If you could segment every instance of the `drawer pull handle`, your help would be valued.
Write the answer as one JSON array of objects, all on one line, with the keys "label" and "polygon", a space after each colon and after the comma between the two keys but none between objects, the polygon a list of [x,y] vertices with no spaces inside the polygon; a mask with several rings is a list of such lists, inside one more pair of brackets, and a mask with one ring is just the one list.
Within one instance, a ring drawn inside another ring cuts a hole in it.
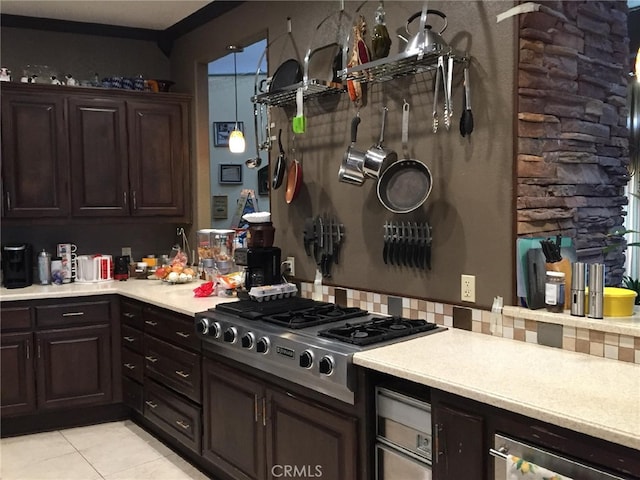
[{"label": "drawer pull handle", "polygon": [[157,357],[149,356],[145,356],[146,359],[151,362],[154,363],[158,361],[158,359]]},{"label": "drawer pull handle", "polygon": [[124,366],[129,369],[132,370],[136,368],[135,365],[133,365],[129,363],[125,363]]},{"label": "drawer pull handle", "polygon": [[63,313],[62,316],[64,317],[79,316],[83,316],[84,314],[84,312],[66,312],[68,313]]},{"label": "drawer pull handle", "polygon": [[146,324],[154,327],[157,326],[157,322],[152,321],[148,320],[145,321]]},{"label": "drawer pull handle", "polygon": [[158,405],[151,401],[145,401],[145,404],[149,406],[150,408],[155,409]]},{"label": "drawer pull handle", "polygon": [[176,334],[181,337],[184,338],[189,338],[190,336],[190,334],[179,331],[176,331]]},{"label": "drawer pull handle", "polygon": [[135,316],[135,314],[128,312],[124,312],[123,315],[124,317],[129,318],[134,318]]},{"label": "drawer pull handle", "polygon": [[181,420],[177,420],[176,423],[178,425],[185,430],[190,428],[190,425],[186,423],[185,423]]},{"label": "drawer pull handle", "polygon": [[131,343],[135,342],[135,338],[127,336],[122,337],[127,341]]},{"label": "drawer pull handle", "polygon": [[182,372],[184,371],[177,370],[179,371],[175,371],[175,373],[183,378],[187,378],[191,375],[187,373]]}]

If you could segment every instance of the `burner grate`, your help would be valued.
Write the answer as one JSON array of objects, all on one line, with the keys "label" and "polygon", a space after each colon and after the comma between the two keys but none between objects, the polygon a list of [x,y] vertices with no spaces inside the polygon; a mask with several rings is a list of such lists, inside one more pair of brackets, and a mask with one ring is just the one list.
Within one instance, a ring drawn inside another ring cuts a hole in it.
[{"label": "burner grate", "polygon": [[437,328],[437,324],[427,322],[424,320],[410,320],[399,317],[377,317],[365,322],[355,323],[348,323],[342,326],[327,329],[317,332],[319,336],[338,340],[360,346],[368,345],[427,331]]},{"label": "burner grate", "polygon": [[300,329],[353,318],[367,315],[368,311],[355,307],[343,307],[333,304],[327,304],[303,310],[295,311],[289,311],[277,314],[266,316],[262,318],[263,321],[271,323],[291,329]]},{"label": "burner grate", "polygon": [[258,302],[254,300],[242,300],[218,304],[215,308],[215,310],[239,316],[248,319],[258,319],[268,315],[278,314],[312,308],[332,306],[332,304],[324,302],[319,302],[312,299],[299,297],[287,297],[289,298],[276,299],[262,302]]}]

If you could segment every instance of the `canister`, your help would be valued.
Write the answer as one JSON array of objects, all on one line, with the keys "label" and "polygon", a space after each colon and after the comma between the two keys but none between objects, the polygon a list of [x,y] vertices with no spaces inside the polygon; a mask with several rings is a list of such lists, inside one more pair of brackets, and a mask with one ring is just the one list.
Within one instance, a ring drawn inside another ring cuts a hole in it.
[{"label": "canister", "polygon": [[550,271],[546,271],[545,292],[545,303],[548,311],[556,313],[562,313],[564,309],[565,295],[565,276],[564,272]]},{"label": "canister", "polygon": [[46,285],[51,284],[51,255],[43,249],[38,255],[38,277],[40,285]]}]

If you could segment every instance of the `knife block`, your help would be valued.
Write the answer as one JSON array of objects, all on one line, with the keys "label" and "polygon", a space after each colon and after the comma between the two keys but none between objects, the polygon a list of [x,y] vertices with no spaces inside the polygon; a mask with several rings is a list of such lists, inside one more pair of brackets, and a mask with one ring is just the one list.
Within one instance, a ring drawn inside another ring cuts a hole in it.
[{"label": "knife block", "polygon": [[545,267],[547,271],[551,271],[562,272],[565,274],[565,296],[564,309],[570,308],[571,302],[572,280],[572,273],[571,262],[565,258],[560,261],[552,263],[545,263]]}]

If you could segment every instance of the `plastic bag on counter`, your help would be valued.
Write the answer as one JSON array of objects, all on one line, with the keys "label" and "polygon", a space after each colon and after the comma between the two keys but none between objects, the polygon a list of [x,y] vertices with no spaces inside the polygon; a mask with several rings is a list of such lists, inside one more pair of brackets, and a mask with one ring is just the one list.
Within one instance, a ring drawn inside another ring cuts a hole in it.
[{"label": "plastic bag on counter", "polygon": [[169,262],[171,266],[179,265],[183,267],[187,266],[188,262],[188,256],[177,243],[173,247],[171,252],[169,256]]}]

